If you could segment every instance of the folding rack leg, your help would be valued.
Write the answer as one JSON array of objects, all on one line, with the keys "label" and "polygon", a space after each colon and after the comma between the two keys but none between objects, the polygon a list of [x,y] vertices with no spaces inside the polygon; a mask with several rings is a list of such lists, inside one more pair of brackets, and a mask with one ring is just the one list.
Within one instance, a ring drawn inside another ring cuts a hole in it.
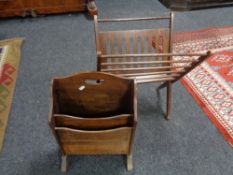
[{"label": "folding rack leg", "polygon": [[66,172],[67,170],[67,163],[68,165],[67,160],[67,155],[62,155],[61,160],[61,170],[62,172]]},{"label": "folding rack leg", "polygon": [[133,169],[133,164],[132,160],[133,162],[132,157],[132,153],[128,153],[130,154],[127,154],[127,170],[130,171]]},{"label": "folding rack leg", "polygon": [[167,111],[165,117],[168,121],[170,119],[172,104],[172,83],[170,82],[168,82],[167,87]]}]

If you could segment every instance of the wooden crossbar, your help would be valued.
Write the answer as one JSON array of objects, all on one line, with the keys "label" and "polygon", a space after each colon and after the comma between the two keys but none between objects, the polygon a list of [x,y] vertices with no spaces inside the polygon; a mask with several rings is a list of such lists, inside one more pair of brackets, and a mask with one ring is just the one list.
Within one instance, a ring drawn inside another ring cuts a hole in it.
[{"label": "wooden crossbar", "polygon": [[107,63],[109,62],[103,63],[100,64],[104,66],[109,66],[113,65],[113,66],[117,65],[121,66],[119,65],[135,65],[150,64],[154,64],[169,63],[185,63],[196,62],[199,60],[195,60],[194,59],[190,60],[176,60],[160,61],[142,61],[136,62],[138,61],[132,62],[134,61],[130,62],[115,62]]},{"label": "wooden crossbar", "polygon": [[135,21],[139,21],[154,20],[169,20],[172,18],[169,16],[161,16],[159,17],[150,17],[134,18],[122,18],[106,19],[99,19],[96,21],[101,22],[124,22]]},{"label": "wooden crossbar", "polygon": [[127,57],[161,57],[176,56],[189,56],[187,57],[194,56],[206,56],[206,54],[200,53],[182,53],[184,54],[178,53],[150,53],[144,54],[146,53],[142,53],[140,54],[105,54],[107,55],[103,54],[100,54],[99,57],[104,58],[118,58],[122,57],[120,58]]}]

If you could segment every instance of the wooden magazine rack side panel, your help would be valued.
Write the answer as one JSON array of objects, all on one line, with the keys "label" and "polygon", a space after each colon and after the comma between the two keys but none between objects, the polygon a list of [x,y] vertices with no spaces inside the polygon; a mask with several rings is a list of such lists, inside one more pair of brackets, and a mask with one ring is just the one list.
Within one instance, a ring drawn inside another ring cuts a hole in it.
[{"label": "wooden magazine rack side panel", "polygon": [[132,126],[132,115],[130,114],[124,114],[111,117],[93,118],[83,118],[75,116],[74,118],[73,116],[61,115],[55,114],[54,117],[55,122],[57,127],[68,127],[72,129],[73,128],[85,130],[94,130],[109,129],[126,126]]},{"label": "wooden magazine rack side panel", "polygon": [[93,131],[86,131],[63,128],[57,127],[55,129],[62,146],[64,150],[66,155],[83,154],[129,154],[130,150],[130,143],[132,131],[132,127],[126,127],[109,130]]},{"label": "wooden magazine rack side panel", "polygon": [[107,74],[89,73],[81,73],[76,75],[66,78],[54,80],[54,93],[59,92],[58,98],[60,111],[63,114],[77,116],[81,117],[84,116],[92,117],[93,118],[97,116],[109,116],[123,114],[128,114],[132,112],[130,105],[131,95],[133,85],[134,84],[127,79],[123,79],[115,76],[114,77]]},{"label": "wooden magazine rack side panel", "polygon": [[[122,31],[104,32],[100,32],[99,35],[100,51],[103,55],[124,54],[150,53],[161,53],[169,51],[169,40],[168,42],[169,34],[169,29],[166,28],[162,29],[136,30]],[[130,68],[136,67],[140,67],[140,65],[135,65],[130,63],[136,62],[140,62],[151,61],[155,59],[155,57],[148,57],[132,57],[110,58],[99,58],[102,60],[98,63],[102,63],[98,66],[102,71],[106,69],[111,69],[124,67],[125,69]],[[107,66],[107,64],[112,63],[118,63],[121,62],[128,62],[129,64],[119,65],[115,65]],[[152,70],[137,70],[137,72],[149,72]],[[152,41],[157,44],[152,47]],[[116,71],[113,73],[119,74],[121,71]],[[163,57],[164,61],[168,58]]]},{"label": "wooden magazine rack side panel", "polygon": [[[167,53],[171,52],[171,45],[170,43],[171,39],[172,25],[173,15],[171,12],[170,16],[139,18],[112,19],[97,19],[97,16],[94,16],[95,31],[96,37],[96,47],[98,63],[97,64],[97,70],[116,74],[143,73],[148,73],[155,72],[154,67],[150,68],[150,67],[147,68],[148,65],[154,65],[148,62],[157,60],[155,59],[166,60],[170,60],[169,56],[164,56],[160,58],[151,55],[157,53]],[[114,22],[125,22],[142,21],[144,20],[149,20],[153,21],[162,20],[167,20],[168,24],[166,28],[151,29],[137,30],[113,31],[99,31],[98,25],[99,23]],[[163,67],[158,69],[161,71],[167,71],[171,70],[171,67]],[[164,62],[159,65],[162,66],[167,66],[172,65]],[[132,54],[132,56],[123,56],[126,54]],[[115,55],[119,55],[119,57],[111,57]],[[147,55],[138,55],[136,54],[149,54]]]}]

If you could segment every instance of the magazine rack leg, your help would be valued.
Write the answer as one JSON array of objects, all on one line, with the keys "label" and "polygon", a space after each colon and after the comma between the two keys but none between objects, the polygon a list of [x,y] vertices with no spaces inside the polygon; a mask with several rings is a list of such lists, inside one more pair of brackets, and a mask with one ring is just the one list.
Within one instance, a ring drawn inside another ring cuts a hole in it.
[{"label": "magazine rack leg", "polygon": [[167,84],[167,109],[165,117],[168,121],[170,119],[172,104],[172,84],[173,83],[169,82]]},{"label": "magazine rack leg", "polygon": [[132,155],[132,153],[131,153],[127,155],[127,170],[130,171],[133,169]]},{"label": "magazine rack leg", "polygon": [[61,170],[62,172],[66,172],[67,170],[67,155],[62,155],[61,160]]}]

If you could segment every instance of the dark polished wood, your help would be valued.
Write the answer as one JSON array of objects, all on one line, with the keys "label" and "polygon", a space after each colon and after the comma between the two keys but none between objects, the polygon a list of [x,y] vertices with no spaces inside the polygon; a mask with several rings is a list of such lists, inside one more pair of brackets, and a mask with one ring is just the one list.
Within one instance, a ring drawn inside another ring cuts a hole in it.
[{"label": "dark polished wood", "polygon": [[129,114],[124,114],[118,115],[111,117],[102,117],[97,118],[87,117],[89,118],[83,117],[73,116],[57,114],[54,114],[54,119],[57,127],[61,127],[65,126],[71,128],[76,128],[86,130],[99,130],[116,128],[126,126],[130,126],[132,123],[131,119],[133,115]]},{"label": "dark polished wood", "polygon": [[176,10],[190,10],[204,8],[217,7],[228,6],[233,5],[233,0],[160,0],[160,2],[164,4],[167,7]]},{"label": "dark polished wood", "polygon": [[[172,12],[170,15],[157,17],[135,18],[105,19],[99,19],[94,15],[94,20],[96,43],[97,65],[97,70],[99,71],[111,73],[130,78],[135,79],[137,83],[145,83],[162,82],[163,86],[160,87],[167,87],[167,107],[166,118],[168,118],[171,112],[172,84],[178,80],[206,59],[210,53],[172,53],[172,38],[173,20],[174,16]],[[146,20],[155,21],[161,20],[167,22],[167,27],[160,28],[133,30],[105,31],[99,31],[99,24],[102,23],[144,21]],[[172,59],[176,56],[182,58],[178,60]]]},{"label": "dark polished wood", "polygon": [[[136,86],[134,80],[100,72],[86,72],[63,78],[55,78],[52,82],[52,87],[51,108],[49,118],[49,124],[60,147],[62,154],[62,159],[61,170],[66,172],[67,166],[67,155],[86,154],[124,154],[128,156],[132,156],[132,150],[134,134],[137,123],[137,109]],[[128,170],[132,169],[132,158],[128,158],[127,167]]]},{"label": "dark polished wood", "polygon": [[36,17],[37,15],[50,14],[60,13],[75,12],[87,11],[90,13],[89,14],[93,15],[97,14],[97,8],[94,0],[39,0],[35,1],[31,0],[3,0],[5,1],[0,1],[0,17],[7,17],[20,16],[24,17],[27,16],[31,16]]}]

